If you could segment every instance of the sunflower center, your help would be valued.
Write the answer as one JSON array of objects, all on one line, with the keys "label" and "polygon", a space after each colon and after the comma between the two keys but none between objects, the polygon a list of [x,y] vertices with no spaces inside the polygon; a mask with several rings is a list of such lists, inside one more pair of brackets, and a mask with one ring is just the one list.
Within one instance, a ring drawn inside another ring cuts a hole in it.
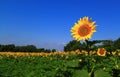
[{"label": "sunflower center", "polygon": [[99,52],[102,56],[104,54],[104,50],[102,49],[101,48]]},{"label": "sunflower center", "polygon": [[89,34],[91,30],[91,29],[92,28],[87,25],[82,25],[78,30],[78,34],[81,36],[85,36]]}]

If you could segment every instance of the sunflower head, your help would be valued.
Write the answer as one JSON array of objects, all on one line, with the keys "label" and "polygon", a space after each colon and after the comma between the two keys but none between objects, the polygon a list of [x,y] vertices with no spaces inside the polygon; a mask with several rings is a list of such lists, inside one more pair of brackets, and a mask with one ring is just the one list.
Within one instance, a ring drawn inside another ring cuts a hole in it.
[{"label": "sunflower head", "polygon": [[97,53],[97,55],[101,56],[105,56],[106,54],[106,50],[103,48],[98,48]]},{"label": "sunflower head", "polygon": [[113,50],[112,55],[115,55],[117,53],[114,51]]},{"label": "sunflower head", "polygon": [[72,34],[72,37],[79,41],[82,40],[89,40],[87,39],[91,38],[92,34],[97,31],[95,30],[96,28],[95,22],[92,21],[92,18],[89,19],[89,18],[85,16],[86,17],[84,17],[79,20],[78,19],[78,23],[75,23],[71,30]]}]

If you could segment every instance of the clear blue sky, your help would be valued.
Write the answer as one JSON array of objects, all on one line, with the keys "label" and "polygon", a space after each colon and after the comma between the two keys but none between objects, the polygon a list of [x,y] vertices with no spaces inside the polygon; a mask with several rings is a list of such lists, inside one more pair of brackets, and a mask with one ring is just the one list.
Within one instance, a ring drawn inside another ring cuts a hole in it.
[{"label": "clear blue sky", "polygon": [[63,46],[70,41],[74,39],[71,36],[70,30],[74,23],[78,21],[80,17],[87,16],[92,17],[98,26],[97,28],[97,32],[93,34],[92,40],[101,39],[110,39],[114,40],[120,37],[120,0],[0,0],[0,44],[6,44],[25,45],[32,44],[38,47],[50,48],[54,48],[59,50],[63,49]]}]

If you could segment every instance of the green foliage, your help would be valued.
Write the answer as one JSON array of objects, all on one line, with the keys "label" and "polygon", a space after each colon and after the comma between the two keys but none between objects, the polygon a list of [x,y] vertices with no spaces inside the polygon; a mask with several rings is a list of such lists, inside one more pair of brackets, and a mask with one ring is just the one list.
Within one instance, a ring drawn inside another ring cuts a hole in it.
[{"label": "green foliage", "polygon": [[52,52],[56,52],[56,49],[52,49]]},{"label": "green foliage", "polygon": [[51,62],[49,58],[41,57],[36,57],[38,56],[34,57],[19,57],[15,58],[12,56],[9,57],[5,56],[0,60],[0,76],[3,77],[53,77],[54,74],[56,69],[61,62],[56,60],[53,60]]},{"label": "green foliage", "polygon": [[9,52],[7,51],[16,52],[56,52],[56,49],[51,49],[53,50],[41,48],[36,48],[36,46],[32,45],[20,46],[16,46],[13,44],[9,44],[7,45],[0,45],[0,52]]},{"label": "green foliage", "polygon": [[107,51],[111,52],[116,50],[116,49],[114,45],[114,41],[110,40],[105,40],[107,41],[103,41],[103,43],[102,47],[104,47]]},{"label": "green foliage", "polygon": [[[56,69],[56,73],[55,73],[54,77],[73,77],[73,71],[74,70],[68,69],[65,67],[62,66]],[[62,68],[62,69],[61,70],[61,68]]]},{"label": "green foliage", "polygon": [[10,44],[6,45],[0,45],[0,51],[14,51],[15,45],[13,44]]},{"label": "green foliage", "polygon": [[116,49],[120,49],[120,38],[118,38],[118,39],[114,41],[114,46]]},{"label": "green foliage", "polygon": [[81,51],[84,47],[84,44],[81,44],[79,41],[73,40],[71,41],[65,46],[64,47],[64,51],[70,51],[80,49]]},{"label": "green foliage", "polygon": [[[106,49],[107,51],[111,52],[117,50],[115,49],[120,49],[120,38],[117,38],[119,39],[112,41],[114,40],[98,40],[88,41],[88,42],[90,46],[91,51],[92,50],[96,50],[98,48],[102,47]],[[64,47],[64,51],[71,51],[79,49],[80,50],[85,50],[86,48],[85,43],[82,43],[81,45],[80,41],[73,40],[71,41],[65,46]],[[100,44],[100,45],[99,46],[99,44]]]},{"label": "green foliage", "polygon": [[[10,57],[3,55],[2,54],[2,58],[0,60],[0,77],[90,77],[88,72],[86,68],[87,64],[85,64],[88,58],[84,55],[75,55],[69,54],[71,55],[62,56],[64,57],[56,56],[42,57],[36,56],[32,57],[32,56],[17,57],[9,56]],[[93,68],[94,75],[91,77],[120,77],[120,58],[117,56],[105,56],[107,57],[95,56],[94,54],[94,60],[95,58],[96,62],[94,62],[91,60],[92,61],[91,64],[92,65],[94,66],[94,70]],[[78,65],[79,61],[79,58],[82,59],[81,64]],[[116,60],[117,60],[117,64],[119,67],[117,68],[115,68],[116,64]],[[67,60],[66,57],[66,56],[68,56]],[[78,67],[81,66],[82,68]]]},{"label": "green foliage", "polygon": [[87,71],[85,70],[77,70],[79,71],[75,71],[73,77],[89,77],[89,75]]},{"label": "green foliage", "polygon": [[96,70],[94,74],[96,75],[93,77],[112,77],[109,73],[102,70],[98,70],[97,71]]}]

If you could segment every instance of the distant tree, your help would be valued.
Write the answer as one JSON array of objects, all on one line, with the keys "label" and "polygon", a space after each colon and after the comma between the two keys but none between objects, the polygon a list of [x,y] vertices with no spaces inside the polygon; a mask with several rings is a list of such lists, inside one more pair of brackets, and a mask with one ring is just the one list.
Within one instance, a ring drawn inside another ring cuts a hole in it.
[{"label": "distant tree", "polygon": [[56,52],[56,49],[53,49],[50,51],[55,52]]},{"label": "distant tree", "polygon": [[21,47],[20,46],[15,46],[14,51],[15,52],[20,52],[21,51]]},{"label": "distant tree", "polygon": [[5,51],[5,46],[4,45],[0,45],[0,51]]},{"label": "distant tree", "polygon": [[4,52],[8,51],[19,52],[56,52],[56,50],[54,49],[50,50],[50,49],[39,48],[35,48],[37,47],[33,45],[21,46],[16,46],[13,44],[10,44],[6,45],[0,45],[0,52],[3,52],[6,51]]},{"label": "distant tree", "polygon": [[114,41],[114,46],[116,49],[120,49],[120,38],[118,38],[118,39]]},{"label": "distant tree", "polygon": [[49,49],[45,49],[44,53],[45,52],[50,53],[52,51]]},{"label": "distant tree", "polygon": [[7,45],[0,45],[0,51],[13,51],[15,47],[15,45],[13,44],[9,44]]},{"label": "distant tree", "polygon": [[5,50],[8,51],[14,51],[15,45],[13,44],[8,44],[10,45],[5,45]]},{"label": "distant tree", "polygon": [[33,45],[27,45],[26,47],[25,45],[26,52],[36,52],[37,50],[37,48]]},{"label": "distant tree", "polygon": [[106,49],[106,50],[111,52],[115,50],[114,43],[114,41],[110,40],[102,40],[102,45],[98,46],[101,47],[102,47]]},{"label": "distant tree", "polygon": [[0,45],[0,52],[1,50],[1,46],[3,45]]},{"label": "distant tree", "polygon": [[39,48],[38,47],[37,52],[44,52],[46,50],[43,48]]},{"label": "distant tree", "polygon": [[16,52],[27,52],[27,50],[26,46],[16,46],[14,50]]},{"label": "distant tree", "polygon": [[73,40],[71,41],[65,46],[64,47],[64,51],[70,51],[80,49],[80,50],[85,49],[84,45],[86,44],[81,44],[80,41]]},{"label": "distant tree", "polygon": [[[114,50],[113,41],[109,40],[94,40],[92,41],[87,41],[89,44],[90,50],[97,50],[99,47],[103,47],[110,51]],[[81,43],[79,41],[74,40],[70,41],[65,47],[64,45],[64,51],[70,51],[79,49],[80,50],[86,50],[86,43],[85,42]],[[101,44],[101,45],[98,44],[102,43]]]}]

